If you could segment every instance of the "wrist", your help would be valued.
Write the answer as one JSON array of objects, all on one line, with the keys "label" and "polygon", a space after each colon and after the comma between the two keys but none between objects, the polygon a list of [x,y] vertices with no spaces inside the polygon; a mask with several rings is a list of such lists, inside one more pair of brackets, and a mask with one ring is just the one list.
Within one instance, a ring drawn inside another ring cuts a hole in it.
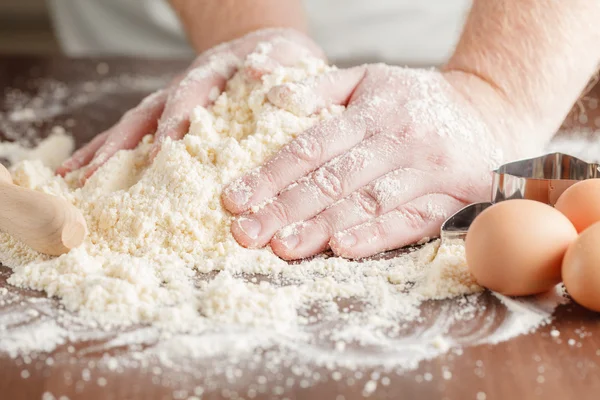
[{"label": "wrist", "polygon": [[534,0],[475,0],[456,50],[444,70],[458,70],[477,77],[486,82],[503,98],[508,114],[519,120],[527,121],[528,137],[535,134],[543,142],[549,140],[560,126],[571,107],[576,101],[597,67],[600,56],[600,49],[597,45],[600,35],[596,26],[600,16],[600,4],[584,0],[575,0],[568,2],[542,2]]},{"label": "wrist", "polygon": [[[450,77],[450,82],[455,81],[460,84],[453,84],[454,88],[471,100],[469,101],[491,116],[487,117],[501,122],[503,131],[517,132],[520,141],[526,139],[534,143],[544,143],[553,135],[555,122],[543,118],[544,110],[540,109],[540,104],[536,103],[532,93],[522,87],[519,87],[519,83],[527,79],[527,72],[522,68],[510,68],[511,63],[494,63],[486,51],[478,51],[476,47],[470,51],[459,48],[442,69],[446,75]],[[497,58],[504,58],[501,54]],[[545,124],[538,122],[543,120]]]},{"label": "wrist", "polygon": [[540,125],[535,123],[536,119],[534,115],[519,108],[503,90],[493,82],[475,73],[462,69],[452,69],[450,64],[443,68],[442,75],[458,95],[463,106],[479,116],[486,126],[488,134],[503,150],[507,159],[513,159],[524,158],[539,154],[547,140],[547,136]]}]

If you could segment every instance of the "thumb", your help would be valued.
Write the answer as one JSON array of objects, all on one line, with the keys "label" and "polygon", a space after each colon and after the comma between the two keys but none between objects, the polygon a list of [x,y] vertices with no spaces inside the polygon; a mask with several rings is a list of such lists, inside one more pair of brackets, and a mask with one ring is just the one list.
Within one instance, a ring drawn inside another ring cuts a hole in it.
[{"label": "thumb", "polygon": [[317,77],[312,77],[300,82],[293,82],[274,87],[268,92],[267,97],[271,103],[292,113],[301,116],[311,115],[317,111],[330,105],[346,105],[349,101],[356,88],[362,80],[366,71],[366,66],[353,67],[353,68],[337,70]]}]

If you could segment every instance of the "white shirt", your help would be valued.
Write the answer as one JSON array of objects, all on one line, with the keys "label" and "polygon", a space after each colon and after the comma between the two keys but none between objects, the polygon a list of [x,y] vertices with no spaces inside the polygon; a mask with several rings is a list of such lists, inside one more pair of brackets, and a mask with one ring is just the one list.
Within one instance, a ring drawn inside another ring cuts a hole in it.
[{"label": "white shirt", "polygon": [[[332,60],[372,60],[404,63],[411,65],[433,65],[443,63],[451,53],[459,36],[472,0],[304,0],[313,38],[319,43]],[[162,57],[191,56],[193,52],[186,40],[178,19],[166,0],[48,0],[59,39],[65,52],[73,56],[96,55],[124,55]]]}]

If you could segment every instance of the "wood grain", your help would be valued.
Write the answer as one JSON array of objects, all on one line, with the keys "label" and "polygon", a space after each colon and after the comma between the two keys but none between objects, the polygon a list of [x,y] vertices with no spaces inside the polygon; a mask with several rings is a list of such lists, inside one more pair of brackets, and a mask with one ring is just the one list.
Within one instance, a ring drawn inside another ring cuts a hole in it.
[{"label": "wood grain", "polygon": [[[558,307],[552,324],[498,345],[466,345],[461,352],[452,351],[445,355],[421,363],[416,370],[389,372],[390,383],[386,386],[380,384],[369,398],[384,399],[545,399],[597,399],[600,386],[600,319],[595,314],[573,304]],[[223,381],[206,386],[206,378],[200,375],[211,368],[211,360],[201,362],[189,373],[172,372],[154,363],[129,367],[119,371],[93,368],[103,355],[101,351],[93,351],[95,342],[73,344],[65,343],[49,354],[42,354],[29,358],[0,355],[0,399],[41,399],[44,392],[73,399],[158,399],[185,398],[194,394],[194,388],[204,384],[207,388],[202,398],[214,399],[240,398],[248,398],[248,388],[253,387],[257,376],[269,376],[268,382],[256,387],[256,399],[362,399],[364,386],[372,370],[366,370],[359,377],[348,371],[336,382],[324,369],[319,383],[306,388],[297,380],[281,394],[275,394],[275,387],[294,375],[284,369],[281,373],[271,376],[267,365],[260,365],[232,382]],[[33,83],[39,76],[66,82],[75,82],[98,79],[96,68],[99,62],[107,63],[113,75],[132,73],[154,75],[168,75],[185,66],[186,61],[70,60],[61,59],[0,57],[0,87],[18,89],[33,95],[39,89]],[[146,91],[124,90],[108,94],[94,101],[35,123],[40,137],[46,136],[54,125],[68,124],[76,135],[79,146],[117,120],[120,114],[142,98]],[[35,299],[44,298],[42,293],[14,288],[5,283],[10,271],[0,266],[0,288],[5,287],[29,301],[0,305],[0,315],[36,307]],[[485,293],[480,300],[486,307],[485,313],[496,322],[505,317],[502,306],[495,297]],[[462,321],[462,330],[476,332],[484,327],[479,316],[472,321]],[[433,316],[452,301],[429,302],[424,310]],[[6,112],[10,107],[5,96],[0,102],[0,112]],[[126,357],[130,350],[122,348],[110,351]],[[559,336],[551,335],[551,330],[560,332]],[[13,124],[10,129],[20,129]]]},{"label": "wood grain", "polygon": [[86,220],[78,209],[63,199],[50,195],[14,185],[9,173],[4,166],[0,165],[0,230],[10,234],[41,253],[56,256],[63,254],[80,245],[85,239],[87,232]]}]

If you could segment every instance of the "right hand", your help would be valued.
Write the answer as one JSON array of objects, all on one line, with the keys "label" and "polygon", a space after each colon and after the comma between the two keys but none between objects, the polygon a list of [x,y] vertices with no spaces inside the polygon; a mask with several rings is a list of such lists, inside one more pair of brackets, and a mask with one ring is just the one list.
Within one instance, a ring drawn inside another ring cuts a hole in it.
[{"label": "right hand", "polygon": [[[265,29],[250,33],[240,38],[217,46],[199,55],[187,70],[175,78],[170,85],[146,97],[139,105],[125,113],[115,125],[97,136],[89,143],[77,151],[58,168],[56,172],[63,176],[72,171],[85,167],[82,176],[82,184],[100,167],[118,151],[124,149],[133,149],[147,133],[156,132],[153,147],[150,154],[152,158],[157,154],[163,141],[167,138],[178,141],[187,133],[189,126],[189,115],[195,106],[208,106],[224,88],[227,81],[235,73],[240,61],[252,54],[255,56],[247,59],[250,65],[245,69],[249,79],[260,79],[262,75],[268,73],[279,66],[291,66],[307,56],[324,58],[324,52],[309,38],[300,32],[289,29]],[[258,45],[265,43],[264,47]]]},{"label": "right hand", "polygon": [[346,105],[343,113],[308,129],[274,155],[263,165],[249,172],[225,188],[222,199],[226,209],[239,216],[231,225],[232,235],[243,247],[258,248],[269,244],[276,255],[289,260],[310,257],[330,247],[336,256],[356,259],[412,244],[426,237],[438,236],[440,226],[446,218],[467,204],[489,199],[490,171],[505,161],[520,158],[539,145],[539,141],[520,133],[530,131],[526,114],[518,111],[494,85],[477,76],[460,71],[411,69],[379,64],[373,64],[328,72],[324,75],[272,88],[267,96],[270,102],[293,113],[308,115],[332,104]]}]

